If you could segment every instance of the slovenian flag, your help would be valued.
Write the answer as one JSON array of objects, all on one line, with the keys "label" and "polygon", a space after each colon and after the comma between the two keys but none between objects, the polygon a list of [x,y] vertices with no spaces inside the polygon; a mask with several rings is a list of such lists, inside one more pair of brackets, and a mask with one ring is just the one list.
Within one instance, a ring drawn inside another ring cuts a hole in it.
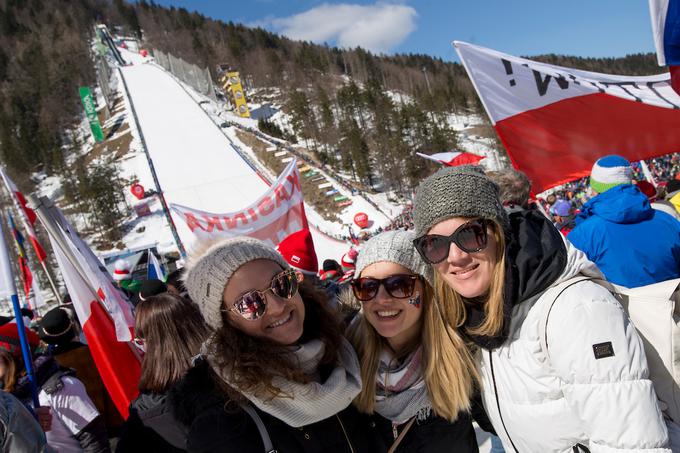
[{"label": "slovenian flag", "polygon": [[485,157],[465,152],[452,151],[450,152],[445,152],[428,155],[421,153],[415,153],[418,155],[425,158],[442,164],[446,166],[456,166],[470,164],[477,164]]},{"label": "slovenian flag", "polygon": [[148,259],[147,262],[147,279],[151,280],[154,279],[165,281],[166,275],[160,263],[150,248],[147,252]]},{"label": "slovenian flag", "polygon": [[649,4],[654,38],[657,54],[658,63],[662,66],[668,66],[671,76],[671,84],[676,93],[680,94],[680,0],[649,0]]}]

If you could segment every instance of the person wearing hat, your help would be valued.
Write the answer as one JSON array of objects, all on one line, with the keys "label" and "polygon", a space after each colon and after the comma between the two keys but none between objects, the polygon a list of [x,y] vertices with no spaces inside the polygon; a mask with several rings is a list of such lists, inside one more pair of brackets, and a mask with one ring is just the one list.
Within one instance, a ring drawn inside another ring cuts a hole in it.
[{"label": "person wearing hat", "polygon": [[413,247],[414,233],[403,230],[393,230],[375,236],[364,245],[357,259],[355,277],[352,283],[353,296],[363,308],[348,329],[348,335],[359,355],[364,385],[354,403],[360,411],[371,415],[372,424],[384,445],[381,451],[408,452],[477,452],[478,448],[470,415],[471,397],[465,388],[457,387],[460,360],[445,360],[448,356],[458,354],[464,347],[463,343],[453,343],[446,332],[448,327],[433,297],[433,273]]},{"label": "person wearing hat", "polygon": [[354,275],[355,271],[355,263],[358,256],[358,250],[352,247],[341,258],[341,265],[343,273],[337,282],[341,284],[350,281]]},{"label": "person wearing hat", "polygon": [[341,335],[339,324],[329,309],[325,295],[306,280],[301,272],[295,271],[277,251],[260,240],[247,237],[236,237],[194,248],[186,265],[185,284],[191,298],[198,306],[205,320],[214,332],[203,345],[203,357],[187,374],[174,399],[174,412],[188,428],[187,449],[193,451],[248,451],[275,450],[289,452],[374,452],[369,429],[351,403],[362,389],[358,360],[352,346]]},{"label": "person wearing hat", "polygon": [[680,277],[680,223],[670,215],[652,208],[648,198],[632,183],[630,163],[622,157],[615,155],[608,155],[597,160],[593,166],[590,178],[590,187],[596,195],[585,204],[575,219],[576,225],[569,235],[569,241],[577,248],[581,250],[595,263],[610,282],[630,288],[643,286]]},{"label": "person wearing hat", "polygon": [[567,238],[568,235],[575,225],[572,205],[570,201],[563,199],[558,199],[553,206],[552,213],[555,227]]},{"label": "person wearing hat", "polygon": [[276,250],[280,253],[292,268],[297,270],[308,276],[315,276],[318,270],[318,261],[310,230],[305,228],[291,234],[285,238],[276,246]]},{"label": "person wearing hat", "polygon": [[620,304],[607,289],[592,281],[572,279],[576,277],[603,278],[598,269],[583,253],[570,245],[545,216],[531,209],[508,214],[503,208],[497,186],[476,166],[447,167],[425,179],[417,189],[414,202],[415,246],[422,258],[433,267],[435,295],[458,341],[467,344],[458,356],[448,356],[446,361],[459,361],[458,386],[465,389],[481,388],[484,407],[506,452],[626,452],[669,453],[668,432],[651,382],[642,341]]},{"label": "person wearing hat", "polygon": [[128,261],[123,259],[117,259],[114,264],[114,271],[112,275],[114,281],[129,297],[135,293],[139,293],[139,286],[140,282],[132,278],[132,270]]},{"label": "person wearing hat", "polygon": [[[46,433],[47,443],[59,452],[109,452],[110,448],[105,426],[102,418],[87,393],[83,384],[75,375],[74,370],[63,367],[49,354],[39,354],[33,352],[33,369],[40,407],[49,407],[52,416],[50,429]],[[10,391],[18,399],[28,407],[32,407],[33,403],[30,383],[22,356],[17,325],[16,323],[10,323],[0,327],[0,348],[9,351],[12,362],[10,368],[16,371],[11,387],[7,385],[9,376],[3,376],[3,383],[6,391]],[[29,344],[34,351],[40,341],[37,335],[26,329],[26,333]]]},{"label": "person wearing hat", "polygon": [[123,421],[105,387],[88,346],[78,341],[78,332],[68,310],[62,307],[56,307],[45,314],[38,325],[38,333],[42,341],[49,345],[48,351],[61,367],[74,370],[79,379],[84,385],[88,395],[103,418],[108,431],[112,435],[116,434],[122,425]]},{"label": "person wearing hat", "polygon": [[168,292],[168,287],[163,281],[156,279],[145,279],[139,281],[139,290],[130,300],[131,304],[135,307],[141,302],[146,300],[151,297]]}]

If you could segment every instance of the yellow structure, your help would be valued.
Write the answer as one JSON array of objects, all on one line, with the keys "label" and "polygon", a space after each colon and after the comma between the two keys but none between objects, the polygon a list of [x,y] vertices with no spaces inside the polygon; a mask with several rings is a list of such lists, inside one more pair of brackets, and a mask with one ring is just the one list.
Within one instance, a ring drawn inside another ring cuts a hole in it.
[{"label": "yellow structure", "polygon": [[232,101],[235,111],[239,116],[249,118],[250,114],[239,74],[237,71],[229,71],[222,79],[224,91],[230,93],[232,97]]}]

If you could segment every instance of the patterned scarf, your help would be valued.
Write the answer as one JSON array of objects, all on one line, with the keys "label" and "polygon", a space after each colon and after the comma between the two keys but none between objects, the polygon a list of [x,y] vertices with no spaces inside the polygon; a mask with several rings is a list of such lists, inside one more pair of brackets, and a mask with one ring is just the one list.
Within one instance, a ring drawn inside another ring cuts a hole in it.
[{"label": "patterned scarf", "polygon": [[[329,418],[348,407],[361,390],[361,381],[359,364],[355,351],[347,340],[343,338],[339,353],[339,363],[322,383],[318,374],[318,365],[325,352],[325,344],[317,338],[290,350],[304,373],[314,379],[308,383],[292,382],[278,376],[273,379],[272,384],[279,388],[288,396],[275,398],[263,398],[257,395],[242,392],[244,396],[258,408],[293,427],[300,427]],[[230,384],[227,373],[222,373],[208,354],[208,361],[212,364],[214,371],[226,382]]]},{"label": "patterned scarf", "polygon": [[420,346],[400,363],[399,363],[390,350],[386,349],[381,352],[380,361],[376,378],[376,412],[398,425],[406,422],[414,416],[420,421],[425,420],[430,414],[432,409],[422,371],[421,363],[422,355],[422,346]]}]

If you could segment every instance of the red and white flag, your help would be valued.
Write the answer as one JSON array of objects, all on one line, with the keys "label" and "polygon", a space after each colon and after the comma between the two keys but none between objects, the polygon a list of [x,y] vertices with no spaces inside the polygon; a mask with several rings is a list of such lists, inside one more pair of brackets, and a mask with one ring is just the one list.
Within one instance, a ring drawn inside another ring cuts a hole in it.
[{"label": "red and white flag", "polygon": [[243,235],[257,238],[275,246],[290,234],[300,230],[308,228],[307,220],[305,214],[299,174],[295,160],[293,159],[279,177],[261,197],[249,206],[235,212],[220,214],[206,212],[175,204],[169,206],[191,232],[199,239],[213,238],[222,236],[226,237]]},{"label": "red and white flag", "polygon": [[525,172],[532,181],[532,190],[537,193],[557,185],[588,175],[594,162],[603,155],[620,154],[633,162],[680,151],[680,97],[671,87],[669,74],[640,77],[610,75],[584,71],[546,64],[516,57],[489,49],[461,42],[453,42],[489,116],[515,167]]},{"label": "red and white flag", "polygon": [[668,66],[671,79],[671,84],[676,92],[680,95],[680,0],[649,0],[650,16],[651,15],[653,35],[657,53],[658,62],[660,66]]},{"label": "red and white flag", "polygon": [[46,254],[39,242],[35,231],[34,226],[36,219],[35,211],[27,206],[27,202],[24,196],[2,168],[0,166],[0,174],[9,193],[13,200],[21,218],[22,222],[32,244],[38,258],[42,262],[46,259]]},{"label": "red and white flag", "polygon": [[120,413],[127,419],[129,405],[138,393],[137,385],[140,375],[140,360],[134,346],[131,342],[134,319],[128,303],[120,292],[113,284],[110,276],[103,265],[79,236],[62,215],[60,221],[61,226],[57,226],[61,236],[58,240],[50,235],[50,240],[65,283],[73,302],[74,308],[81,324],[94,360],[103,381],[112,399]]},{"label": "red and white flag", "polygon": [[446,166],[455,166],[471,164],[477,164],[486,157],[480,156],[470,153],[464,152],[452,151],[450,152],[445,152],[429,155],[417,152],[416,154],[422,157],[442,164]]}]

